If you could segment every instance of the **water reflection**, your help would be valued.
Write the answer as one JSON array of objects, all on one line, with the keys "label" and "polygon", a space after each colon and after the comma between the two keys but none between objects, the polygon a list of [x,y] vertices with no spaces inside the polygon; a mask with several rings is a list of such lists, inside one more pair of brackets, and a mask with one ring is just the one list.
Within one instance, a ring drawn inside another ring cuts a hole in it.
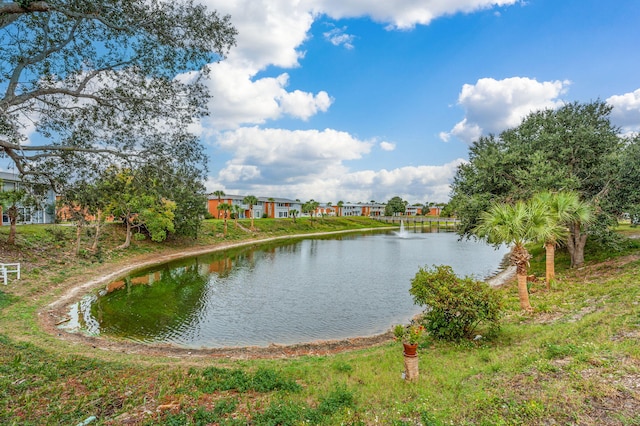
[{"label": "water reflection", "polygon": [[372,335],[386,331],[392,324],[407,321],[421,309],[413,304],[408,292],[410,281],[421,266],[436,264],[450,264],[459,275],[472,275],[483,278],[496,272],[506,249],[496,250],[484,244],[472,241],[458,241],[455,234],[416,234],[410,238],[399,238],[391,232],[352,235],[329,238],[307,239],[233,250],[174,262],[140,272],[109,284],[99,295],[90,295],[71,308],[70,313],[73,319],[66,327],[97,335],[109,335],[147,343],[169,343],[186,347],[211,347],[284,344]]}]

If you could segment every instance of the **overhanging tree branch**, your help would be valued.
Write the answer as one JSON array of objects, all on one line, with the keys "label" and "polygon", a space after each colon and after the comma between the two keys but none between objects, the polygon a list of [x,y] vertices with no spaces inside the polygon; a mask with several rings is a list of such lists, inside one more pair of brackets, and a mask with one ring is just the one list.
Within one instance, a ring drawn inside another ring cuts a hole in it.
[{"label": "overhanging tree branch", "polygon": [[[196,71],[206,76],[208,63],[224,57],[235,41],[236,32],[227,16],[219,16],[191,0],[130,0],[124,1],[96,0],[89,2],[71,0],[25,1],[0,4],[0,67],[6,77],[0,86],[0,153],[13,161],[21,174],[46,175],[53,179],[67,179],[82,168],[106,167],[93,156],[150,161],[152,151],[157,153],[156,158],[168,155],[179,147],[191,153],[190,145],[198,144],[197,139],[188,135],[188,128],[206,113],[209,94],[199,77],[185,83],[176,77],[185,72]],[[197,163],[204,164],[204,160],[198,156]]]}]

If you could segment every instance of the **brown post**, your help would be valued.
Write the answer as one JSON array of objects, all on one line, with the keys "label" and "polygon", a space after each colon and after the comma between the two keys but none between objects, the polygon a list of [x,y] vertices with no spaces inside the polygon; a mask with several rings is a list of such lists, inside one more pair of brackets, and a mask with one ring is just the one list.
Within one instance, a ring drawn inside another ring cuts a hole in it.
[{"label": "brown post", "polygon": [[405,368],[404,379],[410,381],[417,380],[419,375],[419,370],[418,359],[417,355],[415,356],[408,356],[404,355],[404,364]]}]

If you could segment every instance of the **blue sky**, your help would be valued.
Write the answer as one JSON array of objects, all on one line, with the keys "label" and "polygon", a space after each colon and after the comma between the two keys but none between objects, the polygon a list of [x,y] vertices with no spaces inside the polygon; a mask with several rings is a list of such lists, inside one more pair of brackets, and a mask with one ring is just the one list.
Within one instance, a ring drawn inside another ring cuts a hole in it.
[{"label": "blue sky", "polygon": [[604,100],[614,105],[612,120],[625,133],[640,131],[640,57],[637,46],[640,35],[640,2],[636,0],[597,1],[593,0],[397,0],[385,2],[353,0],[200,0],[211,8],[230,15],[239,33],[236,46],[225,61],[212,65],[210,117],[202,121],[200,131],[210,157],[208,191],[221,189],[230,194],[282,197],[336,202],[385,201],[397,195],[410,202],[448,201],[449,186],[458,164],[467,160],[469,144],[481,134],[495,133],[518,124],[532,110],[557,107],[564,102]]}]

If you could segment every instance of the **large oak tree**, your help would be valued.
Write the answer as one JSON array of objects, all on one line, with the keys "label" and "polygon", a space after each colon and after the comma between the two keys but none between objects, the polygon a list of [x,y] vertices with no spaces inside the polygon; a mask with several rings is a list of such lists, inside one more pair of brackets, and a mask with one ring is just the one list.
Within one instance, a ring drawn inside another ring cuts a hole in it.
[{"label": "large oak tree", "polygon": [[159,0],[57,0],[0,2],[0,155],[10,158],[23,177],[55,183],[81,176],[112,163],[156,161],[159,157],[171,158],[174,153],[198,141],[190,134],[189,127],[205,114],[209,95],[203,82],[208,72],[207,65],[224,57],[235,41],[236,32],[227,16],[221,16],[190,0],[163,1]]},{"label": "large oak tree", "polygon": [[[534,193],[542,191],[575,191],[582,201],[592,203],[598,212],[603,214],[612,213],[606,201],[611,195],[616,180],[621,141],[618,130],[609,120],[611,106],[600,100],[585,104],[577,103],[567,104],[555,110],[548,109],[532,113],[524,119],[518,127],[504,131],[498,136],[484,136],[471,145],[469,162],[460,166],[456,174],[452,187],[451,207],[462,220],[461,233],[471,235],[482,212],[487,210],[493,202],[509,202],[529,199]],[[567,241],[567,245],[572,245],[572,267],[580,266],[584,261],[584,249],[587,234],[584,226],[570,226],[571,233]]]}]

